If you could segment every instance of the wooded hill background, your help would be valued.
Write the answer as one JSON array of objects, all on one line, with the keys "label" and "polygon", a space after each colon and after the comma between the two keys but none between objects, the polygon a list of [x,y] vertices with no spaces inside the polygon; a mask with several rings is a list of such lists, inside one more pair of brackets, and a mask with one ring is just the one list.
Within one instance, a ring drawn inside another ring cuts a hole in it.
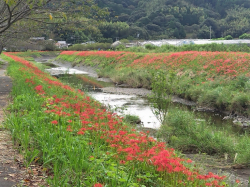
[{"label": "wooded hill background", "polygon": [[[95,20],[95,16],[84,18],[86,20],[73,26],[63,26],[59,31],[56,27],[52,28],[54,38],[58,40],[65,40],[70,43],[79,43],[92,40],[100,42],[110,42],[115,41],[117,37],[120,39],[132,39],[136,38],[143,39],[162,39],[175,38],[179,39],[184,38],[210,38],[210,25],[211,29],[212,38],[218,38],[230,35],[234,38],[237,38],[241,35],[250,31],[250,0],[96,0],[97,5],[102,8],[107,8],[110,13],[102,22]],[[81,14],[80,10],[77,14]]]}]

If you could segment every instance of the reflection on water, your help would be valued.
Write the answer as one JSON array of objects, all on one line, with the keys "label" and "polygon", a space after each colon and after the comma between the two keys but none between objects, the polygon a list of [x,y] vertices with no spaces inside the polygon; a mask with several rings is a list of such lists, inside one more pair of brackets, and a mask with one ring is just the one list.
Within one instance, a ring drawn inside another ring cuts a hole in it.
[{"label": "reflection on water", "polygon": [[119,115],[129,114],[138,116],[141,120],[144,127],[153,128],[157,128],[161,127],[159,122],[152,112],[152,111],[147,100],[142,98],[135,95],[121,95],[97,92],[90,92],[90,95],[94,98],[107,106],[111,107],[111,109],[115,110]]}]

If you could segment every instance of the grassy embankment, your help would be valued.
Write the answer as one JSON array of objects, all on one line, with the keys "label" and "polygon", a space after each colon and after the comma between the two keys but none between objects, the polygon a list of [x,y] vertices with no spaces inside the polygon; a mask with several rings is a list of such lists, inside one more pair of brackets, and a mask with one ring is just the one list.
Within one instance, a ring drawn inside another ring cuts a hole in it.
[{"label": "grassy embankment", "polygon": [[6,126],[11,130],[15,143],[23,154],[27,162],[25,163],[27,167],[32,163],[38,163],[43,165],[44,169],[49,176],[48,183],[52,186],[93,186],[97,187],[104,186],[184,186],[204,186],[208,185],[219,186],[223,178],[210,173],[206,175],[199,174],[192,166],[189,160],[183,160],[176,156],[174,149],[166,148],[164,143],[158,142],[151,138],[146,133],[139,133],[123,122],[121,118],[101,108],[101,105],[80,91],[63,84],[56,79],[43,72],[27,60],[5,53],[8,57],[4,57],[10,64],[8,71],[9,75],[13,78],[13,89],[12,94],[13,100],[13,104],[9,106],[10,113],[6,121]]},{"label": "grassy embankment", "polygon": [[[115,82],[128,84],[133,87],[140,87],[151,88],[151,74],[159,69],[166,71],[166,75],[169,70],[174,71],[176,75],[171,88],[175,94],[188,99],[196,101],[201,105],[205,106],[214,107],[220,110],[227,110],[240,113],[248,116],[250,111],[249,104],[249,94],[250,84],[248,71],[250,68],[248,62],[250,55],[245,53],[209,52],[186,52],[162,54],[149,54],[139,53],[103,51],[95,52],[81,52],[67,51],[62,53],[57,59],[62,60],[69,61],[75,64],[81,64],[94,66],[98,66],[100,76],[109,77]],[[184,151],[191,148],[199,152],[204,152],[210,154],[218,154],[222,156],[227,153],[233,162],[249,164],[249,160],[250,156],[249,152],[250,139],[248,134],[242,135],[237,135],[224,131],[217,131],[208,125],[209,122],[197,122],[192,113],[177,111],[170,111],[167,120],[167,124],[161,127],[160,133],[170,145]]]},{"label": "grassy embankment", "polygon": [[82,64],[94,66],[98,66],[99,70],[99,75],[105,77],[110,77],[114,82],[121,83],[125,83],[133,87],[142,87],[151,89],[151,74],[159,69],[165,70],[167,74],[169,70],[174,71],[176,75],[175,81],[172,85],[172,89],[175,94],[181,97],[195,101],[204,106],[214,107],[220,110],[225,110],[237,112],[246,115],[250,115],[250,109],[249,105],[250,97],[248,93],[250,89],[249,72],[250,69],[249,64],[250,55],[246,53],[232,52],[198,52],[194,51],[190,52],[150,54],[140,53],[106,51],[92,52],[83,52],[65,51],[57,58],[62,60],[69,61],[76,64]]}]

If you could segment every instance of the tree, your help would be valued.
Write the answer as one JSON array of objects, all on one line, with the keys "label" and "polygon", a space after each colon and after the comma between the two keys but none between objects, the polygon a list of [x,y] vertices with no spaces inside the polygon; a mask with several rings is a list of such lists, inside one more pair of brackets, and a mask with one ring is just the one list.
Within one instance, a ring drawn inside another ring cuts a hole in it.
[{"label": "tree", "polygon": [[206,19],[202,24],[201,27],[204,25],[205,25],[208,27],[212,26],[211,27],[214,32],[216,38],[220,37],[221,35],[221,34],[218,23],[215,19],[211,18]]},{"label": "tree", "polygon": [[53,0],[39,0],[41,1],[35,0],[0,0],[0,37],[2,38],[0,41],[1,41],[0,46],[0,53],[1,53],[4,46],[3,42],[7,42],[7,38],[2,39],[3,33],[4,33],[14,24],[19,21],[30,16],[36,10],[35,14],[39,13],[40,8],[51,2]]},{"label": "tree", "polygon": [[[203,26],[202,27],[199,31],[197,35],[199,39],[209,39],[210,37],[210,28],[205,25]],[[213,30],[211,33],[211,37],[214,38],[214,33]]]},{"label": "tree", "polygon": [[40,28],[44,29],[46,24],[70,24],[74,23],[75,24],[79,22],[78,17],[85,17],[89,19],[100,19],[108,15],[107,11],[98,7],[94,2],[94,0],[74,0],[70,1],[66,0],[0,0],[0,54],[5,44],[8,40],[10,36],[8,33],[22,34],[26,31],[19,29],[19,25],[20,21],[31,21],[39,23]]},{"label": "tree", "polygon": [[99,26],[99,28],[101,32],[105,38],[111,38],[115,39],[117,37],[122,38],[126,38],[128,34],[129,26],[127,23],[123,22],[114,22],[116,23],[108,22],[102,22]]}]

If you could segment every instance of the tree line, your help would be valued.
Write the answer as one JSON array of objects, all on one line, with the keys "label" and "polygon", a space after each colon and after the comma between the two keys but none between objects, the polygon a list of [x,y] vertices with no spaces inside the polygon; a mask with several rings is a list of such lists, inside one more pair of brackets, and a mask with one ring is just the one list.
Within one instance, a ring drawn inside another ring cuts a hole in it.
[{"label": "tree line", "polygon": [[64,40],[71,44],[80,43],[91,41],[106,43],[111,43],[118,39],[126,39],[130,40],[137,39],[167,39],[198,38],[203,39],[212,38],[239,38],[248,38],[249,34],[244,34],[249,32],[250,28],[250,2],[243,0],[143,0],[73,0],[69,1],[65,0],[0,0],[0,51],[6,43],[13,43],[18,39],[27,40],[28,37],[39,37],[43,36],[47,39]]}]

